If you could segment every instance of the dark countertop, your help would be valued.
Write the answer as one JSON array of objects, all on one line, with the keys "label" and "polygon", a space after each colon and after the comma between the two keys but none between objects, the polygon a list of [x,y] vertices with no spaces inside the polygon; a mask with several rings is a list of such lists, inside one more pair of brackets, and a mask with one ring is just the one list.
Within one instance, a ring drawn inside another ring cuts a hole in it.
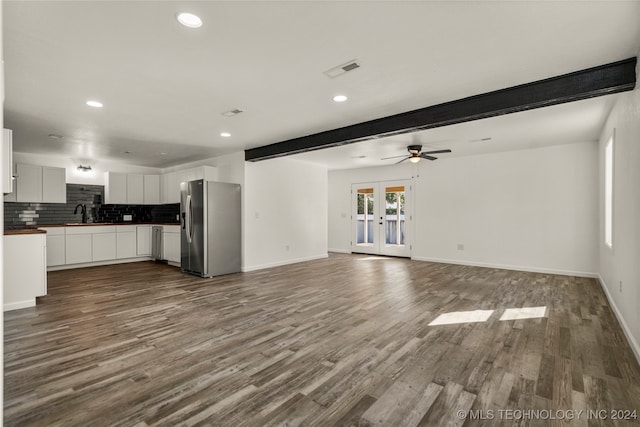
[{"label": "dark countertop", "polygon": [[30,229],[19,229],[15,230],[5,230],[4,233],[5,236],[10,235],[18,235],[39,234],[46,234],[46,230]]},{"label": "dark countertop", "polygon": [[47,233],[43,230],[39,230],[39,228],[70,227],[80,226],[84,227],[89,226],[107,226],[130,225],[160,225],[179,226],[180,222],[129,222],[107,223],[98,223],[76,223],[54,224],[44,224],[25,226],[6,226],[4,233],[5,235],[18,234],[26,234]]}]

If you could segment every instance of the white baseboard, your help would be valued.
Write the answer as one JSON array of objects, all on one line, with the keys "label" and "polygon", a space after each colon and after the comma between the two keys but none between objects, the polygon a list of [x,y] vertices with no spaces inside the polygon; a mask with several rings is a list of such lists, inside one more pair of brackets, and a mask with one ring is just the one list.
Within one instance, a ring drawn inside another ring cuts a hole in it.
[{"label": "white baseboard", "polygon": [[540,273],[561,275],[594,278],[598,278],[598,274],[591,272],[585,272],[564,270],[543,268],[527,266],[508,265],[488,263],[469,261],[455,260],[434,258],[422,257],[411,257],[412,260],[424,261],[449,264],[472,266],[490,268]]},{"label": "white baseboard", "polygon": [[328,257],[328,253],[324,253],[324,254],[294,259],[281,261],[253,266],[246,266],[242,267],[242,272],[247,272],[276,267],[293,264],[301,262],[311,261],[313,260],[324,259]]},{"label": "white baseboard", "polygon": [[604,280],[600,274],[598,274],[598,279],[602,288],[613,311],[622,327],[623,331],[632,350],[639,364],[640,364],[640,347],[632,334],[630,329],[627,324],[610,293],[608,288],[606,285]]},{"label": "white baseboard", "polygon": [[33,307],[36,305],[36,300],[34,297],[33,299],[21,301],[10,303],[5,303],[3,306],[3,311],[8,311],[20,309],[24,308]]},{"label": "white baseboard", "polygon": [[338,253],[342,253],[347,254],[352,253],[349,250],[343,249],[330,248],[329,247],[328,252]]},{"label": "white baseboard", "polygon": [[154,259],[150,257],[137,257],[135,258],[131,258],[101,261],[87,263],[73,264],[68,264],[64,265],[54,266],[47,267],[47,271],[54,271],[70,269],[89,267],[118,264],[135,262],[146,261],[151,261]]}]

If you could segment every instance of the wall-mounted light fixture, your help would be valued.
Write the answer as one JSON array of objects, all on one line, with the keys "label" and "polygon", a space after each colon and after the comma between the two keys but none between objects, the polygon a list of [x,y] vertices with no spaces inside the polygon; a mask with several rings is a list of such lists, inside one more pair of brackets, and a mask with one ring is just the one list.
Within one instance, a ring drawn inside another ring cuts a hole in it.
[{"label": "wall-mounted light fixture", "polygon": [[89,165],[86,166],[80,165],[77,168],[77,170],[84,172],[87,172],[92,170],[92,167]]}]

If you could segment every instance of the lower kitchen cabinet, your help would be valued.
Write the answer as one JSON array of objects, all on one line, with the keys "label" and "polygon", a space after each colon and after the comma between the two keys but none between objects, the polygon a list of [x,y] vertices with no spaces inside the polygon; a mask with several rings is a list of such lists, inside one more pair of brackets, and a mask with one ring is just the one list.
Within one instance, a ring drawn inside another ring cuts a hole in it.
[{"label": "lower kitchen cabinet", "polygon": [[42,228],[47,232],[46,237],[46,252],[47,256],[46,259],[47,267],[64,265],[66,264],[65,243],[65,227],[51,227],[49,228]]},{"label": "lower kitchen cabinet", "polygon": [[142,225],[136,227],[137,239],[137,256],[151,256],[151,241],[152,243],[151,226],[149,225]]},{"label": "lower kitchen cabinet", "polygon": [[178,265],[181,261],[180,242],[180,226],[163,226],[163,249],[164,259],[171,262],[178,263]]},{"label": "lower kitchen cabinet", "polygon": [[100,261],[113,260],[116,255],[116,232],[111,232],[109,233],[102,233],[92,234],[92,262]]},{"label": "lower kitchen cabinet", "polygon": [[134,225],[132,226],[116,226],[117,230],[116,234],[117,246],[116,255],[116,259],[135,258],[137,255],[136,230],[136,226]]},{"label": "lower kitchen cabinet", "polygon": [[92,234],[67,234],[65,240],[65,246],[66,264],[72,264],[92,262]]}]

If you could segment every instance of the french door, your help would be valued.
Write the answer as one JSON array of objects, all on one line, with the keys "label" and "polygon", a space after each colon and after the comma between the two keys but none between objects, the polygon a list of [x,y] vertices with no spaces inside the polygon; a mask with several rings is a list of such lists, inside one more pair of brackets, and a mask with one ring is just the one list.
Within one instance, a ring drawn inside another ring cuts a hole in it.
[{"label": "french door", "polygon": [[352,203],[351,252],[406,257],[411,257],[410,233],[411,229],[410,200],[411,192],[410,180],[391,181],[352,184]]}]

